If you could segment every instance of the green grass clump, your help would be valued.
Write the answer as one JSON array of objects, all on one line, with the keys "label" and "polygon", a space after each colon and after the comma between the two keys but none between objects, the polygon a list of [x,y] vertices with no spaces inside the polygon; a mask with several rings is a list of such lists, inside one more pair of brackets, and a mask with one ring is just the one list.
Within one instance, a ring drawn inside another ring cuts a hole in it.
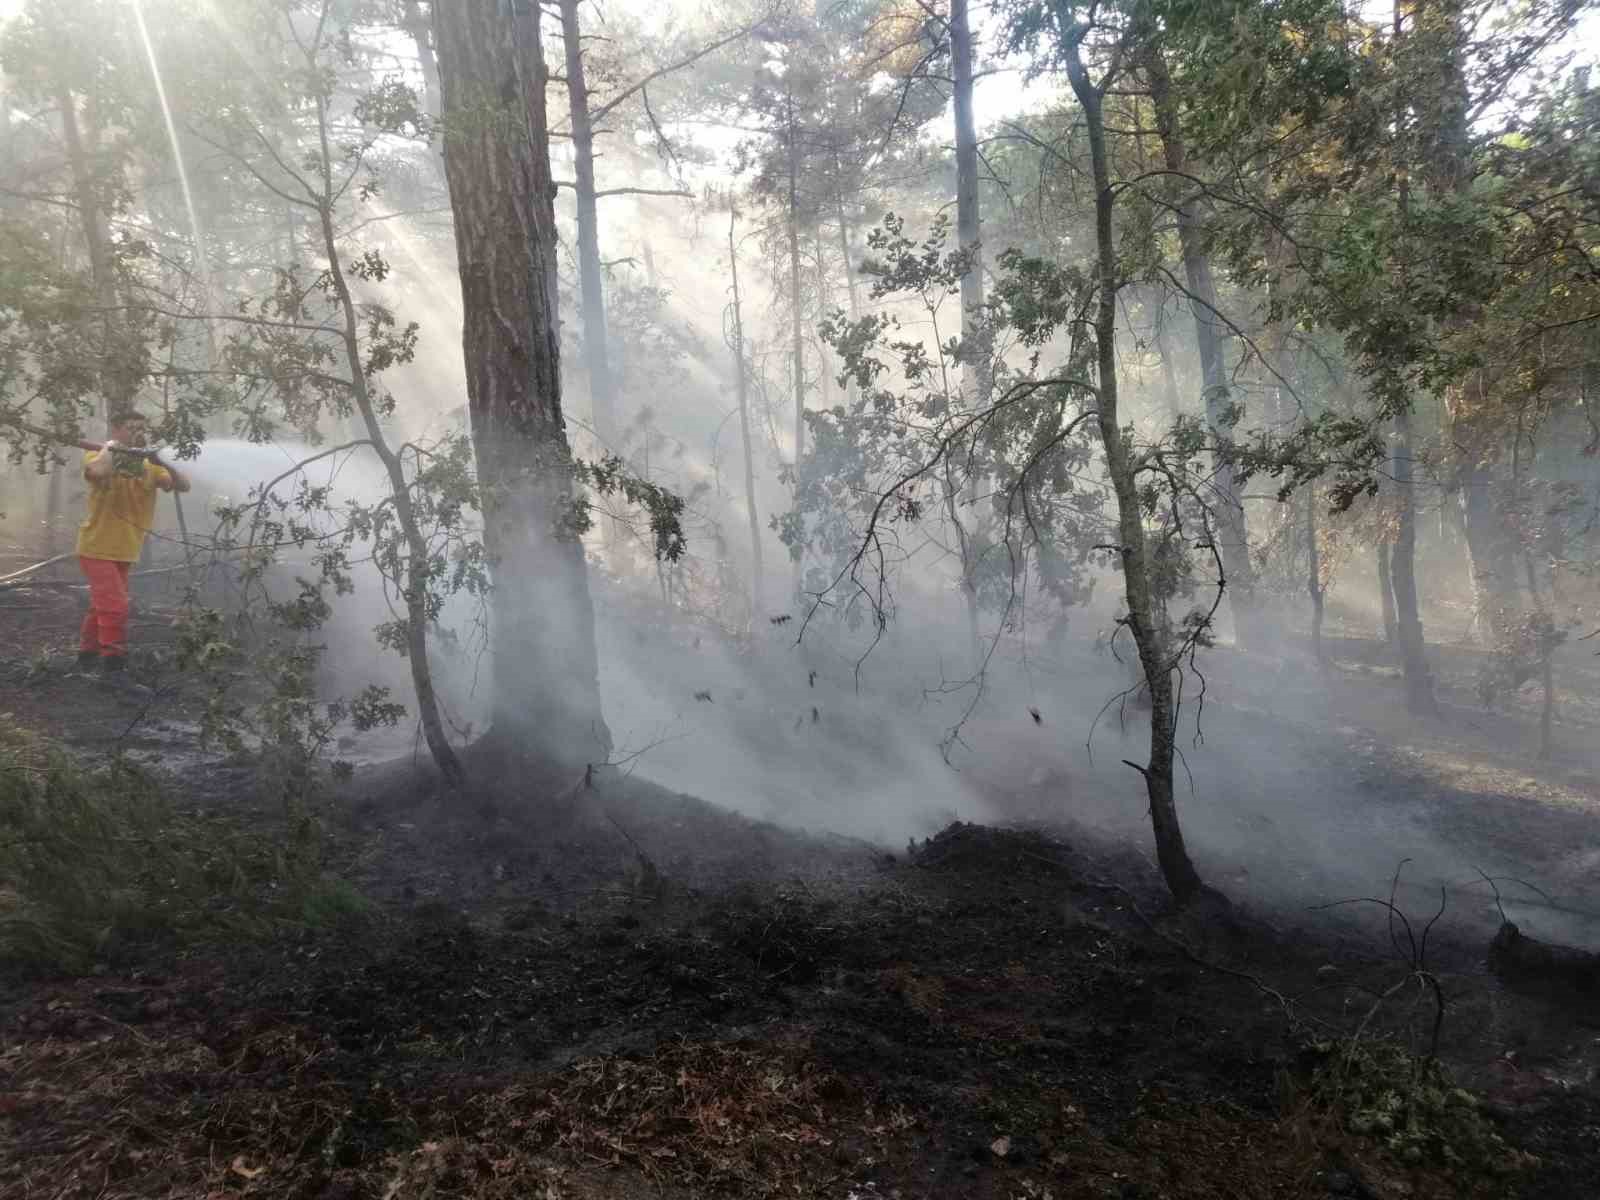
[{"label": "green grass clump", "polygon": [[1436,1059],[1416,1056],[1395,1042],[1381,1041],[1318,1042],[1312,1049],[1324,1060],[1313,1074],[1313,1094],[1339,1114],[1349,1132],[1372,1139],[1409,1165],[1428,1165],[1497,1176],[1523,1170],[1537,1163],[1533,1157],[1506,1144],[1474,1095],[1452,1083]]},{"label": "green grass clump", "polygon": [[176,808],[157,775],[123,757],[113,757],[102,766],[86,766],[62,748],[0,713],[0,961],[42,970],[77,971],[126,958],[149,948],[211,933],[260,934],[288,928],[345,927],[369,914],[366,902],[344,883],[324,878],[298,836],[282,844]]}]

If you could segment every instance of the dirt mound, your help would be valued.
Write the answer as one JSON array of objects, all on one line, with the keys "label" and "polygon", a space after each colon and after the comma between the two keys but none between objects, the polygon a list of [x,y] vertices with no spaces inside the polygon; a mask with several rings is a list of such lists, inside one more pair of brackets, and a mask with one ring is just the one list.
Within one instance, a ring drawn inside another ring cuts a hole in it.
[{"label": "dirt mound", "polygon": [[910,847],[909,860],[913,866],[946,871],[1004,872],[1021,870],[1036,874],[1042,871],[1060,871],[1068,866],[1067,856],[1072,850],[1065,842],[1035,830],[1003,828],[958,821],[951,824],[932,837]]}]

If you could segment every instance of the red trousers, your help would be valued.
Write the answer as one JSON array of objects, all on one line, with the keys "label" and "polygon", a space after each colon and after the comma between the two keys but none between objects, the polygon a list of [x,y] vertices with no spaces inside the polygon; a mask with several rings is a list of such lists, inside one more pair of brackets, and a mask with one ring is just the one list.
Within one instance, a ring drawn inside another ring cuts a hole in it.
[{"label": "red trousers", "polygon": [[80,567],[89,584],[90,606],[80,630],[80,650],[87,652],[97,651],[103,656],[119,656],[127,654],[127,630],[129,607],[128,579],[132,563],[80,556]]}]

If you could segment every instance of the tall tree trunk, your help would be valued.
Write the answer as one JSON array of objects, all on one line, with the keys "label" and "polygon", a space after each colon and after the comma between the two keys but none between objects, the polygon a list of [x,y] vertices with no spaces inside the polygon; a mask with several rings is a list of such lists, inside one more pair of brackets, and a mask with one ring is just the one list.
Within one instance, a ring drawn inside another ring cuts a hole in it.
[{"label": "tall tree trunk", "polygon": [[1376,545],[1376,565],[1384,639],[1389,647],[1399,649],[1399,634],[1393,587],[1390,569],[1390,558],[1393,542],[1382,538]]},{"label": "tall tree trunk", "polygon": [[85,145],[74,95],[64,86],[58,89],[56,97],[80,221],[91,270],[91,278],[100,314],[100,352],[101,417],[118,408],[130,406],[137,392],[142,372],[136,367],[139,356],[124,332],[126,323],[118,312],[118,287],[105,213],[95,181],[90,149]]},{"label": "tall tree trunk", "polygon": [[[1507,533],[1498,504],[1505,482],[1494,466],[1504,439],[1499,428],[1481,428],[1472,411],[1471,394],[1483,384],[1480,372],[1445,388],[1443,444],[1451,452],[1475,595],[1474,620],[1476,635],[1486,644],[1505,643],[1519,611],[1515,538]],[[1396,38],[1424,46],[1427,65],[1436,78],[1418,93],[1415,128],[1419,165],[1431,189],[1441,196],[1465,191],[1472,183],[1469,120],[1470,98],[1463,62],[1467,41],[1461,0],[1423,0],[1413,6],[1411,32],[1404,32],[1397,15]],[[1464,312],[1446,318],[1442,326],[1447,335],[1462,333],[1471,321],[1471,314]]]},{"label": "tall tree trunk", "polygon": [[423,82],[423,111],[437,122],[441,115],[441,96],[437,63],[430,20],[421,10],[420,0],[403,0],[403,23],[415,46]]},{"label": "tall tree trunk", "polygon": [[[835,197],[836,203],[840,247],[848,291],[850,313],[853,321],[860,319],[859,287],[852,258],[852,243],[851,230],[841,183]],[[838,158],[836,154],[836,173],[838,168]]]},{"label": "tall tree trunk", "polygon": [[594,427],[599,440],[608,451],[616,452],[618,437],[615,388],[609,362],[607,325],[603,288],[603,274],[598,239],[598,225],[594,154],[594,137],[578,13],[579,0],[560,0],[560,8],[574,157],[577,239],[585,364],[589,380]]},{"label": "tall tree trunk", "polygon": [[[1491,464],[1469,454],[1461,457],[1477,460],[1461,463],[1456,473],[1459,501],[1458,511],[1467,546],[1474,597],[1474,621],[1476,637],[1485,645],[1504,644],[1519,611],[1515,539],[1508,531],[1495,499],[1502,486]],[[1452,421],[1454,433],[1466,436],[1461,426]]]},{"label": "tall tree trunk", "polygon": [[762,547],[756,495],[752,437],[748,398],[748,379],[744,348],[744,335],[742,319],[742,301],[738,277],[735,232],[737,211],[730,211],[729,236],[730,270],[733,295],[732,314],[733,320],[732,339],[743,458],[744,481],[751,550],[751,620],[753,628],[763,608],[764,570]]},{"label": "tall tree trunk", "polygon": [[1096,243],[1099,290],[1095,328],[1098,362],[1097,418],[1118,507],[1120,551],[1128,607],[1127,622],[1136,644],[1151,700],[1151,744],[1148,765],[1138,768],[1145,780],[1159,865],[1175,901],[1182,906],[1197,898],[1204,887],[1185,847],[1174,796],[1175,718],[1172,673],[1175,664],[1169,659],[1168,632],[1152,586],[1136,463],[1120,423],[1115,337],[1118,272],[1113,224],[1114,195],[1111,185],[1100,91],[1091,82],[1081,59],[1080,44],[1088,26],[1078,25],[1062,29],[1069,81],[1084,113],[1095,189]]},{"label": "tall tree trunk", "polygon": [[1325,591],[1321,577],[1321,558],[1316,513],[1317,498],[1314,488],[1307,486],[1306,491],[1306,533],[1308,549],[1308,589],[1312,606],[1312,646],[1315,659],[1319,666],[1327,666],[1327,661],[1323,641],[1323,629],[1325,613]]},{"label": "tall tree trunk", "polygon": [[[987,407],[991,385],[988,344],[984,332],[984,291],[978,180],[978,151],[973,108],[973,51],[968,0],[951,0],[950,15],[957,186],[957,233],[959,249],[968,259],[961,281],[963,369],[962,374],[967,403],[972,412]],[[962,581],[975,672],[982,662],[977,589],[978,558],[985,540],[975,501],[979,483],[972,462],[965,465],[967,496],[973,528],[970,534],[955,517],[952,496],[951,517],[956,521],[961,551]]]},{"label": "tall tree trunk", "polygon": [[1395,604],[1398,639],[1406,688],[1408,710],[1419,715],[1436,712],[1431,674],[1426,658],[1424,633],[1419,610],[1415,571],[1416,509],[1410,413],[1404,409],[1394,418],[1394,438],[1391,462],[1398,493],[1399,513],[1398,531],[1391,554],[1390,572]]},{"label": "tall tree trunk", "polygon": [[[1224,358],[1224,324],[1220,319],[1214,275],[1205,246],[1205,232],[1192,199],[1175,205],[1175,218],[1181,246],[1189,304],[1194,317],[1197,348],[1201,364],[1204,411],[1214,437],[1228,437],[1231,402]],[[1230,466],[1219,463],[1215,489],[1220,546],[1237,643],[1247,646],[1260,630],[1254,570],[1249,551],[1248,525],[1237,480]],[[1152,45],[1144,58],[1167,170],[1175,175],[1188,174],[1189,168],[1177,104],[1167,66],[1159,46]],[[1186,190],[1190,186],[1180,178],[1178,188]]]},{"label": "tall tree trunk", "polygon": [[[1394,415],[1391,462],[1398,495],[1399,515],[1397,533],[1390,560],[1390,574],[1394,595],[1398,640],[1406,689],[1408,710],[1415,714],[1427,714],[1437,711],[1431,676],[1426,662],[1424,637],[1419,609],[1415,574],[1416,508],[1410,403],[1405,405]],[[1410,225],[1409,165],[1406,147],[1407,115],[1402,106],[1396,117],[1397,147],[1397,202],[1402,227]],[[1395,0],[1393,15],[1393,35],[1397,45],[1405,35],[1403,0]]]},{"label": "tall tree trunk", "polygon": [[497,0],[493,3],[438,3],[433,10],[447,137],[445,154],[462,284],[469,413],[484,509],[484,541],[493,565],[491,640],[494,681],[490,742],[504,752],[574,763],[601,763],[609,757],[612,742],[601,713],[593,611],[582,544],[573,531],[572,463],[561,403],[558,334],[548,272],[553,211],[540,36],[533,0]]},{"label": "tall tree trunk", "polygon": [[59,548],[63,542],[60,532],[63,503],[64,477],[69,467],[61,465],[54,465],[51,470],[47,489],[44,552],[43,557],[53,557],[60,552]]},{"label": "tall tree trunk", "polygon": [[[790,263],[790,285],[792,376],[794,407],[794,484],[797,509],[800,491],[805,429],[804,423],[805,403],[802,302],[798,196],[798,132],[793,94],[788,97],[787,128],[788,188],[788,244]],[[793,557],[795,594],[800,595],[802,583],[801,549],[797,542]]]},{"label": "tall tree trunk", "polygon": [[1165,330],[1165,312],[1163,307],[1158,309],[1153,334],[1153,338],[1160,363],[1162,377],[1163,397],[1171,417],[1175,420],[1182,414],[1182,405],[1177,384],[1176,375],[1172,352]]},{"label": "tall tree trunk", "polygon": [[[828,275],[823,237],[823,227],[820,220],[813,231],[813,244],[815,256],[816,310],[819,316],[828,313],[832,290]],[[814,341],[818,365],[817,387],[819,408],[825,412],[832,407],[830,357],[829,347],[819,334]]]},{"label": "tall tree trunk", "polygon": [[955,132],[957,188],[957,232],[959,249],[968,257],[968,268],[961,281],[962,341],[972,352],[964,371],[969,392],[968,401],[975,410],[987,404],[989,387],[988,354],[981,337],[984,292],[978,183],[978,151],[973,110],[973,45],[970,29],[968,0],[951,0],[950,13],[951,47],[954,71],[953,101]]},{"label": "tall tree trunk", "polygon": [[1540,744],[1539,757],[1546,759],[1551,757],[1553,749],[1552,735],[1555,700],[1553,673],[1553,646],[1547,642],[1542,646],[1541,665],[1542,702],[1540,728]]}]

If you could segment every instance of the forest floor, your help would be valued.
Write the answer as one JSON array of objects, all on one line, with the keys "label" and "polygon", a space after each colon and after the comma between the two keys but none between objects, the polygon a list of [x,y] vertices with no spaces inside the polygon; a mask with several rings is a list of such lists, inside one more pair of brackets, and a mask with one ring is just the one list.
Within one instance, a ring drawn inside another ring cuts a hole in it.
[{"label": "forest floor", "polygon": [[[1068,820],[1024,786],[998,798],[994,824],[956,824],[905,848],[784,830],[633,779],[609,778],[489,811],[442,804],[412,770],[361,771],[324,812],[323,867],[359,899],[271,932],[153,942],[70,974],[10,974],[0,989],[0,1192],[20,1197],[824,1197],[1125,1198],[1518,1197],[1575,1200],[1600,1195],[1600,1012],[1565,999],[1509,992],[1483,968],[1483,926],[1441,925],[1421,959],[1353,907],[1309,913],[1280,899],[1305,881],[1281,861],[1293,846],[1266,837],[1224,883],[1235,909],[1173,917],[1141,845]],[[1591,772],[1600,719],[1572,699],[1554,763],[1486,751],[1485,715],[1465,706],[1466,670],[1439,653],[1444,715],[1425,728],[1386,715],[1399,690],[1378,646],[1336,642],[1334,676],[1318,685],[1317,734],[1266,729],[1261,738],[1353,765],[1376,818],[1401,810],[1490,863],[1528,864],[1566,909],[1588,904],[1600,834],[1600,788]],[[250,764],[201,757],[190,745],[199,700],[149,658],[150,694],[110,691],[71,665],[74,607],[43,588],[0,600],[0,711],[93,761],[119,751],[160,763],[162,785],[187,821],[276,836],[282,815],[258,796]],[[1217,667],[1214,719],[1243,725],[1273,704],[1261,670]],[[1438,1055],[1471,1103],[1386,1047],[1428,1048],[1437,1027]],[[1495,718],[1498,744],[1527,744],[1530,714],[1514,706]],[[1420,931],[1437,898],[1396,895]],[[164,623],[152,613],[134,634],[157,643]],[[1432,979],[1448,1005],[1436,1028]],[[1482,811],[1491,795],[1514,817]]]}]

